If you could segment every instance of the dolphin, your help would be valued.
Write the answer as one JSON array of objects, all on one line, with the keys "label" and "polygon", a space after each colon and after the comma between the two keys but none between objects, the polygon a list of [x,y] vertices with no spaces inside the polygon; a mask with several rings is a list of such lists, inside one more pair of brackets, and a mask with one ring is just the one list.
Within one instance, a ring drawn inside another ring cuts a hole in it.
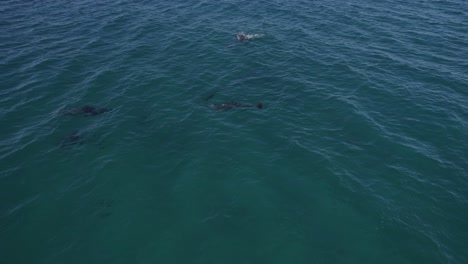
[{"label": "dolphin", "polygon": [[80,115],[89,116],[94,116],[102,114],[111,110],[107,108],[97,108],[93,106],[87,105],[86,105],[82,107],[78,107],[64,110],[62,113],[65,115],[69,115],[76,116]]},{"label": "dolphin", "polygon": [[240,33],[234,35],[238,42],[233,44],[228,45],[227,48],[231,48],[238,45],[243,44],[245,44],[254,39],[262,38],[266,35],[264,34],[245,34],[244,32],[240,32]]},{"label": "dolphin", "polygon": [[211,94],[204,98],[205,101],[207,101],[211,99],[215,96],[215,93]]},{"label": "dolphin", "polygon": [[[226,102],[228,103],[214,104],[210,105],[211,108],[219,110],[227,110],[238,107],[254,107],[254,105],[248,103],[236,102]],[[258,109],[262,109],[263,105],[260,101],[257,105],[255,105]]]},{"label": "dolphin", "polygon": [[85,143],[86,141],[84,137],[76,132],[73,133],[65,136],[60,140],[60,141],[58,145],[63,148],[63,147],[67,147],[77,145],[81,145]]}]

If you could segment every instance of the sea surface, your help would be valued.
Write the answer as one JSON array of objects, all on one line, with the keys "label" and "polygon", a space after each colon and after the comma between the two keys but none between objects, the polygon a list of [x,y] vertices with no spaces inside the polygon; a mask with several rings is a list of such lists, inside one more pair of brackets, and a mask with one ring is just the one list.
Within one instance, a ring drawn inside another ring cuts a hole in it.
[{"label": "sea surface", "polygon": [[[222,264],[325,263],[468,263],[468,2],[464,0],[377,1],[299,0],[220,1],[138,0],[43,0],[39,1],[1,0],[0,5],[0,260],[1,264],[84,263],[95,264],[204,263]],[[217,111],[212,105],[234,101],[252,104],[263,103],[263,108],[243,107]],[[258,34],[252,41],[236,41],[235,33]],[[110,110],[104,113],[79,113],[84,106]]]}]

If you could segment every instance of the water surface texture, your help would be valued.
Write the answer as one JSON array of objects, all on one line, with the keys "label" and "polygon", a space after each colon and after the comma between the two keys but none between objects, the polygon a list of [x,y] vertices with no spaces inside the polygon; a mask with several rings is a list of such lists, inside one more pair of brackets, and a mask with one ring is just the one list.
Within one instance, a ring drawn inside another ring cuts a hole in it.
[{"label": "water surface texture", "polygon": [[[463,0],[379,1],[299,1],[238,1],[230,0],[180,1],[2,0],[0,4],[0,254],[1,263],[91,263],[234,263],[468,263],[468,2]],[[219,111],[209,105],[230,102],[263,103],[263,109],[245,107]],[[70,109],[87,105],[112,111],[79,113]],[[241,32],[259,35],[252,41],[238,42],[233,34]]]}]

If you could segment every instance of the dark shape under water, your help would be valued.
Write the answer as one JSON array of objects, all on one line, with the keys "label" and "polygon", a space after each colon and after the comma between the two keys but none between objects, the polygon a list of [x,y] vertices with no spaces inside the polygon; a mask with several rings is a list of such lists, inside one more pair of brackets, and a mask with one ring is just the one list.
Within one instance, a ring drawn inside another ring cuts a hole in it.
[{"label": "dark shape under water", "polygon": [[81,145],[85,143],[85,139],[82,135],[75,133],[73,133],[73,134],[65,136],[60,140],[59,145],[61,147],[67,147],[77,145]]},{"label": "dark shape under water", "polygon": [[[238,102],[228,102],[226,103],[218,104],[214,104],[210,105],[210,107],[218,110],[228,110],[232,108],[241,107],[254,107],[254,105],[253,104]],[[258,109],[262,109],[263,105],[260,101],[256,106]]]},{"label": "dark shape under water", "polygon": [[215,96],[215,93],[211,94],[204,98],[205,101],[207,101],[211,99]]},{"label": "dark shape under water", "polygon": [[79,115],[90,116],[94,116],[102,114],[107,112],[111,110],[107,108],[97,108],[93,106],[87,105],[86,106],[73,108],[64,110],[62,113],[65,115],[70,115],[75,116]]}]

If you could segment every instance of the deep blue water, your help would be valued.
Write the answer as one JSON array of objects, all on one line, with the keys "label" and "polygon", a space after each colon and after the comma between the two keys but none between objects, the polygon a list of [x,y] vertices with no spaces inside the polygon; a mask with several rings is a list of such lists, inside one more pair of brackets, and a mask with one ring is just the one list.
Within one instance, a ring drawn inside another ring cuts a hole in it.
[{"label": "deep blue water", "polygon": [[[468,263],[468,25],[468,2],[460,0],[383,1],[210,1],[118,1],[2,0],[0,10],[0,263],[425,263]],[[237,108],[224,111],[212,109],[210,105],[232,101],[254,104],[262,101],[263,108]],[[112,110],[98,115],[64,115],[70,109],[87,105]],[[233,35],[240,32],[264,35],[251,41],[238,42]]]}]

